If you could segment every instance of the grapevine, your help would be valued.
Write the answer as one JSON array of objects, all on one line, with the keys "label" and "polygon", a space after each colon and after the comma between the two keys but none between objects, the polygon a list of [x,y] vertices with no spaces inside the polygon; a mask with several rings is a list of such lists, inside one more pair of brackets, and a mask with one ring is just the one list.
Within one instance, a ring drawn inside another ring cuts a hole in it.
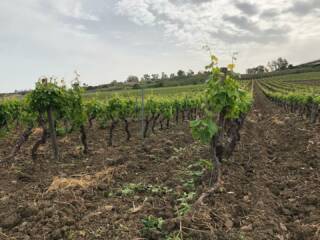
[{"label": "grapevine", "polygon": [[240,140],[239,131],[244,121],[245,115],[249,110],[252,102],[251,96],[246,91],[241,89],[239,84],[230,74],[234,66],[233,65],[228,68],[220,68],[217,66],[218,60],[216,56],[211,56],[211,61],[210,65],[212,72],[211,77],[207,83],[207,86],[203,97],[202,108],[204,115],[202,118],[192,121],[190,125],[191,125],[193,136],[202,142],[210,145],[211,149],[212,162],[215,165],[216,173],[215,185],[207,192],[201,195],[197,203],[202,203],[203,199],[213,192],[221,182],[221,162],[224,157],[228,157],[234,150],[236,142]]}]

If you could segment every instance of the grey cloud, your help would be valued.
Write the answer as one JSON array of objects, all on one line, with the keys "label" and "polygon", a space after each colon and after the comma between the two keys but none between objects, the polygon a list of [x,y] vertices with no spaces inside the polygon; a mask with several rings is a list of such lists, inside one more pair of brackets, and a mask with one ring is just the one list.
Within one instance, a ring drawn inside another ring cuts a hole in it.
[{"label": "grey cloud", "polygon": [[318,9],[320,9],[320,1],[318,0],[314,0],[304,1],[298,0],[300,1],[295,1],[291,7],[284,12],[290,12],[296,15],[303,16],[304,16],[313,12]]},{"label": "grey cloud", "polygon": [[258,9],[257,5],[251,3],[245,2],[236,1],[235,6],[245,14],[251,16],[255,15],[259,13],[259,7]]},{"label": "grey cloud", "polygon": [[268,19],[273,18],[279,15],[281,13],[276,9],[266,9],[268,10],[264,10],[261,14],[260,17],[263,18]]},{"label": "grey cloud", "polygon": [[224,15],[222,19],[231,23],[237,27],[243,30],[255,32],[259,30],[258,26],[252,21],[246,17],[242,16],[238,16],[234,15],[235,16],[228,15]]},{"label": "grey cloud", "polygon": [[228,42],[239,43],[254,42],[261,43],[265,43],[277,41],[281,41],[288,38],[288,34],[291,30],[289,26],[284,26],[280,27],[278,26],[274,26],[271,28],[260,28],[256,23],[252,21],[248,18],[243,16],[237,16],[223,15],[223,19],[231,23],[240,30],[242,30],[241,33],[235,34],[231,34],[226,32],[222,30],[219,30],[219,34],[215,35],[215,37],[219,38],[224,41]]},{"label": "grey cloud", "polygon": [[219,30],[216,32],[211,33],[211,36],[222,41],[226,43],[235,44],[250,44],[254,43],[267,44],[275,42],[280,43],[280,42],[284,42],[288,40],[288,36],[286,33],[287,31],[283,29],[267,29],[257,33],[247,33],[235,34],[229,33],[223,30]]},{"label": "grey cloud", "polygon": [[184,4],[187,2],[195,4],[198,4],[210,2],[213,0],[169,0],[173,3]]}]

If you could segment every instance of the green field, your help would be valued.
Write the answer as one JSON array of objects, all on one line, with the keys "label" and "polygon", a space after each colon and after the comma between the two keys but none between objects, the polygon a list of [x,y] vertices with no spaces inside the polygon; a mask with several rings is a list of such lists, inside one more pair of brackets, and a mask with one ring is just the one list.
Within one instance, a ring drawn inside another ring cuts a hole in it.
[{"label": "green field", "polygon": [[320,83],[320,72],[307,72],[309,73],[304,73],[292,74],[277,76],[265,78],[267,80],[273,80],[290,81],[296,81],[313,80],[319,80]]},{"label": "green field", "polygon": [[[185,93],[186,94],[190,94],[198,92],[204,90],[205,86],[204,84],[200,84],[196,85],[191,85],[172,87],[150,88],[144,89],[144,92],[145,96],[155,95],[160,96],[171,96],[177,94]],[[134,97],[141,96],[142,90],[140,89],[124,89],[126,90],[106,91],[87,91],[84,95],[88,98],[108,99],[112,96],[116,95],[124,97]]]},{"label": "green field", "polygon": [[[155,95],[160,96],[170,96],[183,93],[187,94],[191,94],[202,91],[206,84],[195,84],[193,85],[186,85],[182,86],[168,87],[148,88],[144,89],[145,96]],[[141,96],[141,89],[123,89],[119,90],[103,90],[93,91],[93,90],[85,92],[85,98],[97,98],[102,100],[107,99],[115,95],[126,97],[134,97]],[[320,84],[320,72],[310,72],[306,73],[291,74],[271,77],[265,78],[265,80],[272,81],[272,80],[289,81],[311,81],[319,80]],[[11,98],[21,98],[21,95],[13,94],[14,95],[9,95],[5,97],[0,97],[0,99]],[[242,81],[246,82],[247,80]],[[245,83],[242,84],[246,85]]]}]

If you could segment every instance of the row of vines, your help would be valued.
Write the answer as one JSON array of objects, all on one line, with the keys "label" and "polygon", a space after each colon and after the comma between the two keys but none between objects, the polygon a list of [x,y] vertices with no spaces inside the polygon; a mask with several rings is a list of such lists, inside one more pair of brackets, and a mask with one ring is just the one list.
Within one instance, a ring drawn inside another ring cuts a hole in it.
[{"label": "row of vines", "polygon": [[257,81],[258,86],[269,99],[285,109],[288,112],[296,113],[300,116],[308,118],[312,123],[316,122],[320,115],[320,87],[315,85],[315,86],[310,85],[307,83],[284,81],[280,79],[265,80],[266,79]]},{"label": "row of vines", "polygon": [[31,151],[32,158],[36,160],[38,147],[46,143],[50,137],[55,159],[59,159],[59,152],[57,140],[57,135],[64,135],[79,131],[84,154],[89,153],[86,130],[93,126],[93,122],[97,123],[101,129],[107,129],[106,139],[112,147],[114,131],[116,127],[123,123],[126,134],[126,140],[130,141],[132,134],[130,130],[131,123],[141,120],[141,113],[143,107],[143,120],[144,124],[142,133],[142,137],[146,138],[151,130],[155,134],[155,126],[160,125],[160,130],[170,128],[173,122],[176,124],[199,117],[202,115],[201,107],[202,97],[199,93],[189,98],[181,94],[173,97],[166,98],[155,96],[151,96],[146,98],[143,105],[138,99],[115,96],[107,100],[99,100],[95,99],[83,100],[83,90],[77,80],[70,89],[63,85],[59,84],[53,79],[47,79],[45,78],[38,81],[34,90],[22,100],[5,100],[0,103],[0,131],[2,137],[17,129],[24,129],[23,133],[16,143],[7,159],[8,160],[13,158],[32,133],[35,128],[40,128],[42,131],[42,136],[34,145]]},{"label": "row of vines", "polygon": [[138,99],[115,96],[105,101],[96,99],[84,100],[84,95],[78,79],[74,81],[71,88],[67,88],[65,84],[60,84],[54,79],[43,78],[38,81],[34,90],[22,100],[3,100],[0,104],[0,137],[18,129],[25,129],[7,159],[12,159],[27,140],[35,128],[40,128],[43,136],[33,145],[31,157],[36,160],[37,149],[50,138],[55,159],[59,159],[59,152],[57,140],[57,134],[68,134],[78,130],[85,155],[89,151],[87,143],[86,128],[91,128],[94,120],[103,129],[108,128],[107,141],[112,146],[114,130],[120,122],[124,123],[127,141],[131,140],[130,124],[141,120],[143,109],[143,131],[142,135],[145,139],[149,132],[155,133],[155,126],[159,123],[160,129],[169,128],[172,122],[178,123],[187,120],[191,120],[191,126],[194,137],[215,146],[213,151],[218,153],[226,137],[230,145],[223,151],[231,153],[239,137],[238,131],[251,104],[252,97],[249,92],[251,85],[240,83],[232,78],[232,70],[234,66],[220,69],[217,65],[217,58],[212,56],[210,66],[212,73],[206,84],[205,92],[185,97],[182,93],[172,97],[165,97],[151,96],[145,99],[144,105]]},{"label": "row of vines", "polygon": [[[32,158],[36,160],[38,148],[50,139],[54,156],[57,161],[60,156],[57,135],[78,132],[83,146],[83,153],[87,155],[90,151],[87,142],[87,130],[96,124],[102,129],[106,129],[106,139],[112,147],[115,128],[121,124],[126,132],[126,140],[129,141],[133,137],[131,127],[135,122],[142,121],[141,138],[146,138],[150,132],[155,133],[155,127],[158,126],[162,129],[169,128],[174,125],[188,121],[194,138],[209,146],[212,166],[210,177],[210,188],[200,195],[194,206],[202,205],[204,199],[213,193],[222,183],[222,172],[221,168],[223,161],[231,156],[240,138],[240,130],[244,123],[245,118],[252,105],[252,82],[240,82],[234,79],[232,74],[234,65],[230,65],[226,68],[218,68],[218,59],[212,55],[210,64],[211,74],[202,93],[191,95],[178,94],[172,97],[162,97],[150,96],[141,101],[133,98],[115,96],[105,101],[96,99],[86,100],[77,78],[70,88],[57,83],[54,79],[45,78],[38,81],[34,90],[22,100],[5,100],[0,103],[0,129],[2,136],[18,129],[23,129],[20,137],[17,141],[10,154],[4,161],[12,160],[23,145],[28,139],[35,128],[41,129],[41,136],[34,144],[31,151]],[[192,213],[191,209],[183,212],[185,217]]]}]

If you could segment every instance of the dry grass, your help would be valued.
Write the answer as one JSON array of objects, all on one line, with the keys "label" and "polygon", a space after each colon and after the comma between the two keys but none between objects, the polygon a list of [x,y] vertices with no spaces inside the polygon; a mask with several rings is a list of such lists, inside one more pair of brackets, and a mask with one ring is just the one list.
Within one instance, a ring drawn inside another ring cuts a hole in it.
[{"label": "dry grass", "polygon": [[116,171],[121,169],[112,167],[107,167],[109,168],[104,168],[103,170],[98,172],[93,175],[82,175],[74,177],[67,178],[55,177],[54,178],[52,182],[47,191],[47,192],[58,191],[69,189],[79,188],[84,189],[97,186],[98,184],[103,182],[106,183],[110,183]]}]

